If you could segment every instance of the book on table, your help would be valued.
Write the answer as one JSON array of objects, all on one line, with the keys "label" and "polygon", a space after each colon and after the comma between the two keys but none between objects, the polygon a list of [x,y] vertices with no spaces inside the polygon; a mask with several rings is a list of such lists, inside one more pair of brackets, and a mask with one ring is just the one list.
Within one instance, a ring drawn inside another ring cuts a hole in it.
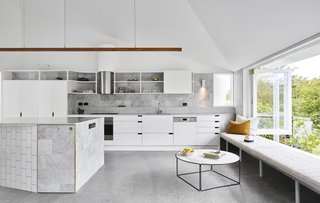
[{"label": "book on table", "polygon": [[224,156],[225,154],[226,156],[226,153],[220,152],[216,153],[218,152],[213,151],[211,152],[207,152],[203,153],[204,156],[210,158],[218,159]]}]

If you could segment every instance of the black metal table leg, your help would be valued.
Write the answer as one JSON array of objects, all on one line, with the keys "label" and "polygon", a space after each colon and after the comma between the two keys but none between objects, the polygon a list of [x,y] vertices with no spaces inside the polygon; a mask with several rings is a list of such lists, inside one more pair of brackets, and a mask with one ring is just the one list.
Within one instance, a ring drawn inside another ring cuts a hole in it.
[{"label": "black metal table leg", "polygon": [[202,182],[201,177],[202,169],[201,168],[201,164],[199,164],[199,190],[202,191],[202,183],[201,180]]}]

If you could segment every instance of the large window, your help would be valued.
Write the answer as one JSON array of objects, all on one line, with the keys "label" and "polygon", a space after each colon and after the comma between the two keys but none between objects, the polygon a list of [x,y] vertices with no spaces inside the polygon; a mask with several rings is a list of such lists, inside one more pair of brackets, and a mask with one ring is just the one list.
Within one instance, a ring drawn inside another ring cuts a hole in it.
[{"label": "large window", "polygon": [[265,69],[255,69],[253,77],[253,116],[260,118],[258,129],[259,127],[258,134],[267,134],[276,135],[287,134],[291,134],[292,128],[292,123],[291,86],[291,71],[289,70],[275,69],[271,70]]},{"label": "large window", "polygon": [[215,73],[214,76],[214,106],[232,106],[233,104],[233,74],[227,73]]}]

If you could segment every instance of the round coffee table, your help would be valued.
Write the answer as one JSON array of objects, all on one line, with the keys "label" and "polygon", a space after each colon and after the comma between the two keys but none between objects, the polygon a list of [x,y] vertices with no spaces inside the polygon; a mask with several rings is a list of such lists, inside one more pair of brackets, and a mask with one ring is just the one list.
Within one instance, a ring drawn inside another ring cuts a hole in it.
[{"label": "round coffee table", "polygon": [[[207,152],[211,152],[215,150],[201,149],[197,149],[193,154],[188,156],[184,156],[181,152],[176,153],[175,158],[176,156],[176,175],[185,182],[194,188],[199,191],[204,191],[218,188],[232,186],[241,184],[240,183],[240,173],[241,169],[240,160],[239,156],[230,152],[222,151],[220,151],[220,153],[224,153],[225,155],[218,159],[208,158],[203,155],[203,153]],[[232,181],[233,183],[225,185],[217,186],[209,188],[203,189],[202,186],[202,173],[204,173],[205,172],[212,172]],[[213,171],[213,166],[216,165],[226,165],[236,163],[238,162],[238,168],[239,176],[238,180],[235,180],[229,177],[214,170]],[[199,170],[195,172],[192,172],[179,174],[179,161],[182,161],[187,163],[194,164],[199,166]],[[192,184],[182,177],[183,176],[188,175],[195,174],[199,172],[199,187],[197,187]],[[202,170],[202,166],[210,166],[210,170]]]}]

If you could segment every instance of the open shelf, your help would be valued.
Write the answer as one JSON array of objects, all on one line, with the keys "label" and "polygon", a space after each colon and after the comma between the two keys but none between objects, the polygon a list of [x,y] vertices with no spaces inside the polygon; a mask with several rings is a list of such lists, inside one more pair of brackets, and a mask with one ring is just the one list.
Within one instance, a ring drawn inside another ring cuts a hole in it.
[{"label": "open shelf", "polygon": [[16,70],[18,71],[4,71],[3,78],[5,80],[39,80],[39,71],[20,71]]},{"label": "open shelf", "polygon": [[50,70],[46,71],[40,71],[40,80],[67,80],[67,71],[57,71]]},{"label": "open shelf", "polygon": [[164,91],[164,73],[162,72],[131,72],[133,73],[127,72],[118,72],[120,73],[115,73],[114,80],[114,84],[115,94],[162,94]]}]

